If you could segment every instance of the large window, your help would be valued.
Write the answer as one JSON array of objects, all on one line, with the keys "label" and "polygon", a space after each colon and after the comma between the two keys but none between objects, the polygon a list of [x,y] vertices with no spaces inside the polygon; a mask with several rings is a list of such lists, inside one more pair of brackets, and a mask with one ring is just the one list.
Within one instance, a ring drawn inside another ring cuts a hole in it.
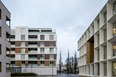
[{"label": "large window", "polygon": [[116,0],[113,4],[113,14],[116,14]]},{"label": "large window", "polygon": [[115,36],[116,34],[116,21],[113,25],[113,36]]},{"label": "large window", "polygon": [[107,59],[107,46],[104,46],[104,59]]},{"label": "large window", "polygon": [[40,48],[40,53],[44,53],[44,48]]},{"label": "large window", "polygon": [[97,74],[99,77],[100,73],[100,66],[98,62],[97,67]]},{"label": "large window", "polygon": [[44,66],[44,61],[40,61],[40,66]]},{"label": "large window", "polygon": [[44,40],[45,39],[44,35],[40,35],[40,40]]},{"label": "large window", "polygon": [[54,52],[54,48],[49,48],[49,52],[52,53]]},{"label": "large window", "polygon": [[99,34],[97,35],[98,41],[98,46],[99,44]]},{"label": "large window", "polygon": [[107,63],[105,61],[104,66],[104,76],[107,76]]},{"label": "large window", "polygon": [[116,61],[114,62],[112,62],[112,71],[113,77],[115,77],[116,75]]},{"label": "large window", "polygon": [[45,42],[40,42],[40,46],[45,46]]},{"label": "large window", "polygon": [[104,23],[106,23],[107,17],[107,12],[104,12]]},{"label": "large window", "polygon": [[54,61],[50,61],[50,66],[53,66],[54,65]]},{"label": "large window", "polygon": [[21,40],[25,40],[25,35],[21,35]]},{"label": "large window", "polygon": [[99,18],[97,21],[98,31],[99,29]]},{"label": "large window", "polygon": [[116,42],[114,42],[113,45],[113,56],[116,56]]},{"label": "large window", "polygon": [[104,41],[108,40],[107,39],[107,31],[108,30],[104,29]]},{"label": "large window", "polygon": [[99,52],[99,48],[97,52],[99,53],[97,53],[98,57],[97,55],[98,58],[98,62],[99,60],[99,56],[100,58]]},{"label": "large window", "polygon": [[54,35],[49,35],[49,40],[54,40]]},{"label": "large window", "polygon": [[2,65],[0,61],[0,73],[2,70]]},{"label": "large window", "polygon": [[54,46],[54,42],[49,42],[49,46]]}]

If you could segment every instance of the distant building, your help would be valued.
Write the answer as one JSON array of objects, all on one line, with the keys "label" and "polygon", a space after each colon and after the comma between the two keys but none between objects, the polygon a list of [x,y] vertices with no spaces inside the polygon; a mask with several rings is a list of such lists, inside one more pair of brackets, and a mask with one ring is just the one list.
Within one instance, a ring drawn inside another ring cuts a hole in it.
[{"label": "distant building", "polygon": [[12,29],[11,34],[11,51],[12,49],[11,54],[11,68],[14,67],[16,67],[12,69],[12,72],[33,72],[39,75],[57,75],[57,69],[56,65],[57,55],[57,41],[56,32],[53,32],[51,28],[30,28],[24,26],[20,27],[16,27],[15,29]]},{"label": "distant building", "polygon": [[9,39],[10,33],[10,15],[11,15],[9,11],[8,10],[0,0],[0,77],[10,77],[10,73],[9,69],[10,65],[10,60],[9,56],[6,55],[6,51],[10,52],[10,41],[9,43],[10,37]]},{"label": "distant building", "polygon": [[79,72],[79,76],[82,77],[116,77],[116,0],[108,0],[108,1],[100,12],[82,36],[79,40],[78,43],[79,56],[78,60]]}]

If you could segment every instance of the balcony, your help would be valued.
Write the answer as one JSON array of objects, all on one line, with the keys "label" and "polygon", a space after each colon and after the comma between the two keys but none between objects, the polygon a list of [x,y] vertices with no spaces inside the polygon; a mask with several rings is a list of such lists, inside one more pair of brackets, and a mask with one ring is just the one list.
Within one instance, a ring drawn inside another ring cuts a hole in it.
[{"label": "balcony", "polygon": [[28,40],[37,40],[37,35],[28,35]]},{"label": "balcony", "polygon": [[37,60],[37,55],[28,55],[28,59],[33,60]]},{"label": "balcony", "polygon": [[37,42],[28,42],[28,46],[31,47],[37,47]]},{"label": "balcony", "polygon": [[44,57],[40,57],[40,60],[44,60]]},{"label": "balcony", "polygon": [[28,52],[31,53],[37,53],[37,48],[28,48]]},{"label": "balcony", "polygon": [[29,64],[28,65],[32,67],[35,66],[37,66],[37,61],[29,61]]},{"label": "balcony", "polygon": [[31,50],[33,51],[28,51],[28,53],[37,53],[37,51],[35,51]]}]

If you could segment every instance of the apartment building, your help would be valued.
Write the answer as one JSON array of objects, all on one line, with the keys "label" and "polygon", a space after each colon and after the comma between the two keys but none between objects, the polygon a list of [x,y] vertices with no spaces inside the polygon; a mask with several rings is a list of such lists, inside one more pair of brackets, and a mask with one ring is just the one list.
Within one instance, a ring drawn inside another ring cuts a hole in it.
[{"label": "apartment building", "polygon": [[11,54],[11,68],[12,72],[33,72],[39,75],[57,75],[56,59],[57,53],[57,41],[56,32],[53,32],[51,28],[29,28],[26,26],[18,26],[16,27],[14,28],[16,29],[12,29],[11,32],[11,51],[12,49]]},{"label": "apartment building", "polygon": [[81,37],[78,42],[78,46],[79,56],[78,61],[79,71],[79,75],[82,77],[116,77],[116,0],[108,0],[108,1],[103,8],[96,17],[93,21],[88,28]]},{"label": "apartment building", "polygon": [[9,56],[6,55],[6,51],[10,52],[10,44],[9,40],[11,39],[9,39],[10,33],[10,16],[11,14],[10,13],[1,1],[0,2],[0,77],[10,77],[10,70],[9,72],[10,64],[10,60]]}]

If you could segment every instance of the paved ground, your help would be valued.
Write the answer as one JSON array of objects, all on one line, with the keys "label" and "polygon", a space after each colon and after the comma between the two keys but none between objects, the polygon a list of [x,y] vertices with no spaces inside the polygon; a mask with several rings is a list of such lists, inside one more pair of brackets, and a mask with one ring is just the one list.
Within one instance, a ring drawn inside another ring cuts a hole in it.
[{"label": "paved ground", "polygon": [[[59,74],[56,76],[35,76],[38,77],[80,77],[78,75],[72,74]],[[17,76],[18,77],[24,77],[22,76]],[[34,76],[29,76],[32,77],[36,77]],[[13,77],[13,76],[12,75],[12,77]],[[16,77],[16,76],[15,76],[15,77]]]},{"label": "paved ground", "polygon": [[72,74],[58,74],[57,77],[78,77],[78,75]]}]

